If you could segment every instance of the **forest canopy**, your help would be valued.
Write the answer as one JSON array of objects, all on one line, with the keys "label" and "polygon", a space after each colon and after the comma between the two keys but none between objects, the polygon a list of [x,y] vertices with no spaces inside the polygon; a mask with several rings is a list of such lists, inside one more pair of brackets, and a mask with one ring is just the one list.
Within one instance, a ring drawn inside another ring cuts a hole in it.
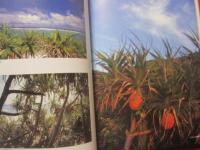
[{"label": "forest canopy", "polygon": [[0,82],[2,86],[0,90],[0,147],[3,148],[22,147],[26,148],[59,147],[70,146],[91,141],[90,117],[88,83],[88,75],[83,73],[78,74],[70,73],[68,74],[45,74],[23,75],[4,75],[0,76]]}]

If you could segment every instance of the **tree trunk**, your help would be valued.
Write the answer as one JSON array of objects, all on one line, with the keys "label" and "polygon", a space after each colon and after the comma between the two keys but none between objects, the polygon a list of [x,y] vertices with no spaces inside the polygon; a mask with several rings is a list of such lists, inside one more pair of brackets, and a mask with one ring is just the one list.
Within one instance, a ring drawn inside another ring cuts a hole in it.
[{"label": "tree trunk", "polygon": [[2,94],[0,98],[0,114],[1,116],[2,109],[5,102],[9,94],[9,89],[13,80],[15,77],[14,75],[10,75],[9,77],[8,75],[8,78],[5,84]]},{"label": "tree trunk", "polygon": [[130,150],[133,137],[130,135],[129,134],[134,132],[136,129],[136,121],[135,117],[131,117],[131,121],[130,130],[128,134],[126,136],[125,145],[124,146],[124,150]]},{"label": "tree trunk", "polygon": [[[143,150],[143,149],[147,149],[148,143],[147,144],[148,139],[147,135],[142,135],[144,136],[138,136],[137,141],[138,139],[138,149]],[[148,130],[147,127],[147,122],[148,121],[144,120],[140,123],[139,122],[140,125],[138,127],[139,132],[147,131]]]},{"label": "tree trunk", "polygon": [[59,131],[60,126],[63,116],[65,110],[66,104],[68,100],[69,94],[69,84],[67,84],[67,94],[64,102],[60,112],[59,113],[58,118],[52,131],[50,135],[50,139],[48,144],[47,147],[52,147],[52,146],[54,143],[57,135]]},{"label": "tree trunk", "polygon": [[39,124],[40,118],[40,114],[42,106],[43,100],[43,96],[41,96],[41,100],[39,106],[38,105],[38,110],[36,114],[36,117],[35,120],[36,118],[35,122],[34,129],[31,135],[30,134],[30,139],[28,141],[26,145],[27,147],[31,147],[32,143],[33,143],[33,139],[37,130]]},{"label": "tree trunk", "polygon": [[86,143],[87,139],[87,130],[85,120],[85,112],[84,114],[82,99],[83,101],[82,94],[81,96],[80,102],[81,108],[82,117],[82,121],[83,125],[82,128],[84,131],[84,140]]}]

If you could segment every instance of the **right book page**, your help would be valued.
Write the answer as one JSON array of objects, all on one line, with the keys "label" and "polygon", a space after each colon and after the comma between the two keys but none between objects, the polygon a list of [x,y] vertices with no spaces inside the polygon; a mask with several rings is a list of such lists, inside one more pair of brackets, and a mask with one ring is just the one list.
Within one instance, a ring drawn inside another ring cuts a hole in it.
[{"label": "right book page", "polygon": [[97,0],[91,2],[92,37],[94,55],[95,95],[97,119],[97,129],[98,149],[101,150],[107,149],[111,150],[122,149],[128,150],[175,149],[189,149],[200,148],[200,66],[200,51],[199,28],[200,13],[199,8],[199,0],[135,0],[122,0],[115,1]]},{"label": "right book page", "polygon": [[197,19],[198,25],[199,37],[200,35],[200,1],[198,0],[195,1],[196,9]]}]

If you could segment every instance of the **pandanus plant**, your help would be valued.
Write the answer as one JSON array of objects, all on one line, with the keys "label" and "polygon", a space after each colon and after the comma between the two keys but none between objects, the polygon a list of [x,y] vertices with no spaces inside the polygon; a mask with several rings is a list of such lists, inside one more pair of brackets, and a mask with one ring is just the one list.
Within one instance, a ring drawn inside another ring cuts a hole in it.
[{"label": "pandanus plant", "polygon": [[[101,97],[97,103],[99,109],[102,111],[106,110],[107,108],[111,108],[112,111],[119,110],[118,113],[122,113],[124,109],[129,109],[131,114],[129,120],[130,120],[130,124],[129,128],[126,133],[126,137],[124,149],[130,149],[132,140],[134,138],[133,134],[142,134],[137,128],[137,123],[142,117],[137,115],[143,110],[142,106],[146,99],[144,94],[145,90],[145,84],[147,83],[147,79],[149,72],[147,65],[146,57],[148,52],[142,45],[140,49],[133,45],[133,52],[126,52],[123,49],[115,53],[110,56],[104,53],[97,53],[98,63],[105,71],[102,76],[97,77],[97,94],[96,92],[97,97]],[[140,119],[136,119],[136,117],[139,117]],[[145,131],[148,133],[150,131]]]},{"label": "pandanus plant", "polygon": [[181,138],[183,135],[183,128],[188,128],[188,124],[182,120],[189,120],[188,116],[189,112],[188,113],[187,99],[185,96],[184,81],[183,70],[185,70],[181,67],[182,61],[177,55],[180,48],[175,51],[173,50],[168,41],[163,41],[166,49],[166,55],[162,56],[157,50],[150,54],[155,58],[151,63],[152,67],[150,75],[149,74],[148,85],[150,90],[149,93],[149,100],[146,104],[146,109],[150,111],[152,115],[150,115],[153,121],[151,128],[153,128],[155,132],[154,131],[155,138],[159,138],[161,143],[164,139],[168,139],[170,141],[169,137],[177,136],[177,133]]},{"label": "pandanus plant", "polygon": [[13,58],[18,57],[16,58],[21,58],[21,55],[15,48],[17,44],[17,39],[12,36],[10,30],[10,28],[8,26],[4,25],[3,24],[0,28],[0,58],[2,59]]},{"label": "pandanus plant", "polygon": [[72,46],[73,44],[72,45],[73,39],[73,35],[69,34],[62,35],[59,31],[55,31],[49,39],[49,42],[52,44],[53,48],[51,53],[53,53],[53,55],[57,55],[61,57],[67,57],[65,56],[69,57],[70,56],[71,58],[72,53],[76,53],[75,52]]},{"label": "pandanus plant", "polygon": [[84,44],[82,43],[86,43],[79,40],[79,36],[83,36],[81,34],[73,33],[67,33],[65,32],[63,33],[59,31],[55,31],[48,39],[48,41],[51,46],[50,50],[48,49],[47,53],[51,53],[49,54],[54,57],[56,56],[63,57],[85,57],[85,53],[86,49]]},{"label": "pandanus plant", "polygon": [[[127,150],[134,146],[132,143],[136,144],[138,148],[142,149],[147,148],[163,147],[168,144],[169,145],[175,143],[184,143],[183,137],[188,139],[197,135],[199,131],[194,131],[195,127],[195,116],[198,120],[198,113],[200,108],[199,101],[200,96],[199,87],[200,80],[199,77],[200,70],[198,66],[199,62],[199,41],[197,37],[188,36],[197,48],[196,52],[192,51],[185,47],[181,47],[177,49],[173,49],[168,41],[163,41],[166,51],[165,56],[161,55],[159,51],[149,52],[153,58],[152,60],[147,60],[148,51],[142,46],[139,48],[134,42],[132,48],[133,52],[120,50],[112,54],[111,56],[104,53],[97,53],[97,57],[98,59],[97,64],[101,66],[105,71],[97,73],[96,84],[97,105],[100,112],[105,112],[107,109],[120,114],[128,110],[131,115],[129,115],[130,124],[129,129],[125,131],[126,138],[125,139],[124,149]],[[184,48],[191,53],[189,54],[181,56],[180,49],[183,53]]]},{"label": "pandanus plant", "polygon": [[197,118],[193,117],[198,113],[200,107],[198,99],[199,99],[199,89],[194,86],[195,81],[198,84],[200,80],[197,74],[200,74],[198,65],[193,63],[195,61],[195,57],[199,59],[199,55],[197,51],[195,53],[194,51],[188,55],[184,54],[181,55],[180,50],[183,52],[186,47],[175,49],[171,47],[168,41],[163,41],[166,51],[165,56],[161,55],[157,50],[150,54],[155,58],[151,63],[152,67],[153,66],[149,75],[148,84],[150,90],[149,95],[149,101],[146,102],[145,108],[150,111],[150,117],[153,123],[150,127],[154,129],[154,136],[151,136],[160,142],[155,143],[159,145],[162,142],[163,146],[166,141],[172,144],[179,143],[179,144],[184,143],[184,139],[188,139],[198,133],[198,131],[194,132],[195,127],[194,123],[197,122],[198,116]]},{"label": "pandanus plant", "polygon": [[25,48],[25,51],[24,52],[26,56],[24,57],[28,57],[29,55],[33,57],[35,56],[35,49],[37,38],[36,39],[36,34],[32,31],[24,31],[24,33],[22,37],[22,41],[21,44],[22,48]]}]

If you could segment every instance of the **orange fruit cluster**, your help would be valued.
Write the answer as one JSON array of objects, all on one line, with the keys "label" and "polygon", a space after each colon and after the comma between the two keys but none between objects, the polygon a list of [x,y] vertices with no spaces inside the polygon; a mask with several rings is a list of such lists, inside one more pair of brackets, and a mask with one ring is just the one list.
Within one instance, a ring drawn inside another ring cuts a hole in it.
[{"label": "orange fruit cluster", "polygon": [[142,104],[143,102],[142,96],[141,96],[140,92],[136,90],[132,90],[132,92],[130,96],[129,97],[129,107],[133,110],[138,110]]},{"label": "orange fruit cluster", "polygon": [[164,112],[161,119],[161,126],[165,129],[169,129],[173,128],[175,123],[175,119],[173,113],[172,113],[168,111],[169,112]]}]

